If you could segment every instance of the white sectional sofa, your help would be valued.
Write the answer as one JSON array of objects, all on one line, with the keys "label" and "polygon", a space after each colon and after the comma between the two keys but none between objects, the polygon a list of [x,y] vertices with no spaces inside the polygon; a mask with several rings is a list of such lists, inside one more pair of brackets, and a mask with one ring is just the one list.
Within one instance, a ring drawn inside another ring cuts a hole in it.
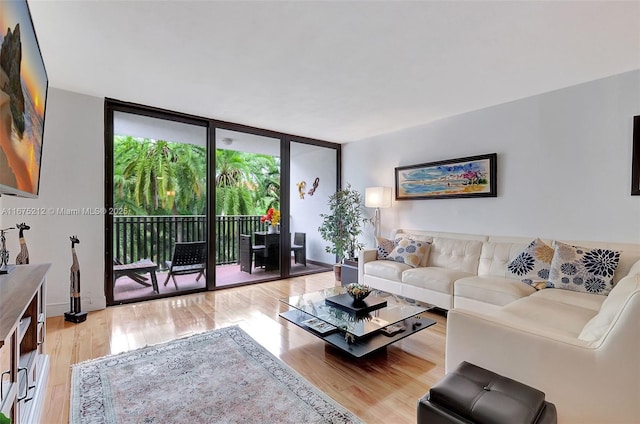
[{"label": "white sectional sofa", "polygon": [[430,242],[430,250],[417,267],[387,260],[377,260],[377,250],[364,250],[359,255],[359,281],[376,288],[427,302],[447,311],[446,369],[450,370],[463,361],[468,361],[542,390],[549,401],[556,404],[560,423],[640,423],[640,244],[632,244],[578,241],[563,241],[568,244],[590,248],[603,248],[621,251],[619,263],[613,278],[615,286],[607,296],[553,288],[540,290],[509,276],[505,267],[536,237],[522,238],[436,232],[417,230],[398,230],[394,235],[410,235],[415,239]]}]

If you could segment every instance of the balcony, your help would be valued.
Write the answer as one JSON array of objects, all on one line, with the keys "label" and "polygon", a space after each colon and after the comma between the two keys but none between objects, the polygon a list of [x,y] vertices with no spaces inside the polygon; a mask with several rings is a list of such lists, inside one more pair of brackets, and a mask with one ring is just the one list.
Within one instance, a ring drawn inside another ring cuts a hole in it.
[{"label": "balcony", "polygon": [[[169,216],[114,216],[113,235],[114,257],[124,263],[133,262],[147,257],[159,265],[159,271],[166,270],[165,262],[171,259],[174,243],[179,242],[201,241],[207,239],[206,215],[173,215]],[[215,249],[216,255],[216,266],[238,263],[238,247],[240,234],[252,234],[265,229],[265,224],[261,223],[259,215],[238,215],[236,216],[216,216],[215,223],[216,227],[214,245],[209,247]]]},{"label": "balcony", "polygon": [[[160,295],[174,293],[176,288],[171,281],[165,288],[164,283],[167,273],[166,261],[171,259],[175,242],[203,241],[207,239],[206,215],[172,215],[170,216],[114,216],[113,227],[113,257],[125,264],[148,258],[158,265],[157,277]],[[266,226],[260,222],[261,215],[238,215],[234,216],[215,216],[215,238],[209,248],[216,251],[216,283],[217,287],[252,281],[263,280],[268,277],[277,278],[280,274],[279,270],[272,271],[256,270],[251,274],[240,271],[239,260],[239,234],[253,234],[257,231],[264,231]],[[114,287],[114,301],[119,302],[142,297],[146,298],[155,297],[151,288],[143,286],[126,277],[120,277]],[[179,291],[184,291],[203,288],[205,284],[203,279],[195,283],[195,275],[178,276]],[[305,267],[292,263],[291,274],[327,270],[326,266],[309,263]]]}]

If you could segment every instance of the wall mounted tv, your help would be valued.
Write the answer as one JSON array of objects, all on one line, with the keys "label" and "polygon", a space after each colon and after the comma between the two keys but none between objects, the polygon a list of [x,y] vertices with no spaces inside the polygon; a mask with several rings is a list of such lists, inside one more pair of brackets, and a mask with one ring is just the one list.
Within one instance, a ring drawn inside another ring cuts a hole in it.
[{"label": "wall mounted tv", "polygon": [[37,197],[39,192],[42,149],[48,79],[28,6],[26,0],[0,0],[0,194],[9,194],[27,197]]}]

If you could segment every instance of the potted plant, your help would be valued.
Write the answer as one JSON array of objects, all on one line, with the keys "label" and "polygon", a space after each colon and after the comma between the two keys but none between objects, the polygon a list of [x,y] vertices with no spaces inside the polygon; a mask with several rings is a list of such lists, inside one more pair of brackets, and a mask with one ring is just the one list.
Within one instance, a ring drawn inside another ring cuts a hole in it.
[{"label": "potted plant", "polygon": [[363,218],[362,205],[362,195],[356,190],[352,189],[350,184],[347,184],[346,188],[338,191],[328,198],[329,213],[320,215],[322,222],[318,230],[322,238],[330,244],[325,247],[326,252],[335,254],[339,262],[333,267],[336,274],[336,279],[340,282],[341,264],[344,259],[356,259],[356,251],[363,248],[364,244],[357,239],[362,232],[362,226],[367,220]]}]

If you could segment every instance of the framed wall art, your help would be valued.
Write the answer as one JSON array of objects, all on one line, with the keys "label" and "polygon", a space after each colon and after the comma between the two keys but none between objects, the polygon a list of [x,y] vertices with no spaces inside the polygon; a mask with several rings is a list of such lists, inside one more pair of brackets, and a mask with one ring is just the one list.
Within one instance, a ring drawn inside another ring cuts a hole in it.
[{"label": "framed wall art", "polygon": [[496,177],[497,165],[497,153],[474,156],[395,168],[395,184],[396,200],[430,199],[482,197],[497,197],[497,181]]},{"label": "framed wall art", "polygon": [[633,133],[632,168],[631,195],[640,195],[640,115],[634,117],[633,124]]}]

